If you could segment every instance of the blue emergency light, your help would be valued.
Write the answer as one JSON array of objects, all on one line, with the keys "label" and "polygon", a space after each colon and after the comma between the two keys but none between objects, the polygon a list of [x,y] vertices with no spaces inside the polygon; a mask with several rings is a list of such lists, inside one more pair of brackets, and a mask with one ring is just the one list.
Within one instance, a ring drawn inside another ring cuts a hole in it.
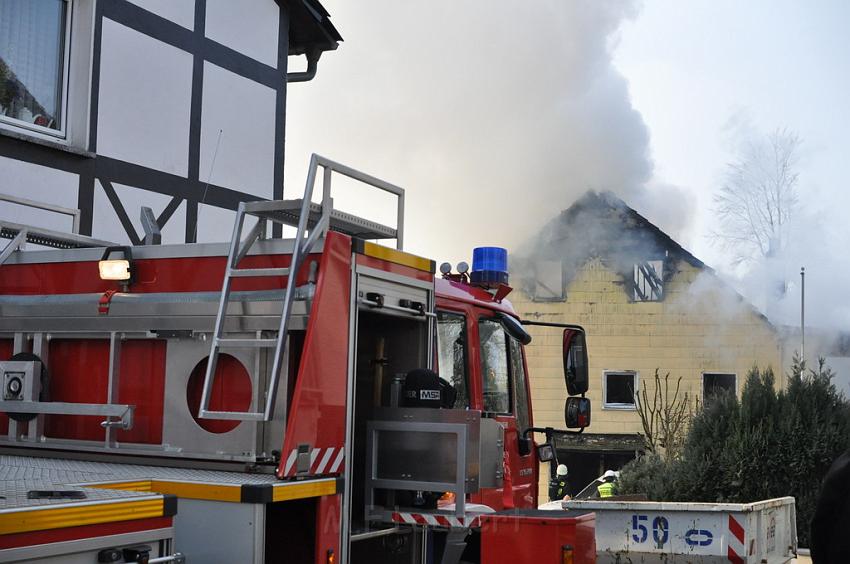
[{"label": "blue emergency light", "polygon": [[507,250],[499,247],[478,247],[473,250],[473,258],[472,269],[470,278],[472,283],[487,286],[495,286],[508,283],[508,273]]}]

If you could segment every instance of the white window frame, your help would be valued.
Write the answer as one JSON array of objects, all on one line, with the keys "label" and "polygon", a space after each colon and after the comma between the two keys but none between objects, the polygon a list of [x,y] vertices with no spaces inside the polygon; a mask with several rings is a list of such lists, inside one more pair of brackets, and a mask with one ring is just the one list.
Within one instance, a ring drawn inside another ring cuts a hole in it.
[{"label": "white window frame", "polygon": [[632,404],[620,403],[611,403],[607,402],[607,389],[608,385],[607,378],[609,374],[630,374],[633,376],[634,388],[634,394],[637,395],[639,391],[639,381],[640,383],[639,371],[633,370],[612,370],[603,370],[602,395],[602,408],[606,410],[637,411],[637,401],[635,397]]},{"label": "white window frame", "polygon": [[73,0],[62,0],[65,4],[65,35],[63,45],[63,59],[61,111],[61,122],[58,130],[25,122],[8,116],[0,116],[0,127],[13,131],[39,134],[54,140],[63,140],[67,139],[69,81],[70,71],[71,33],[73,16]]},{"label": "white window frame", "polygon": [[706,375],[730,375],[734,376],[735,381],[734,388],[734,393],[737,398],[738,392],[738,386],[739,380],[737,372],[728,371],[712,370],[701,372],[700,393],[701,400],[705,406],[705,379]]}]

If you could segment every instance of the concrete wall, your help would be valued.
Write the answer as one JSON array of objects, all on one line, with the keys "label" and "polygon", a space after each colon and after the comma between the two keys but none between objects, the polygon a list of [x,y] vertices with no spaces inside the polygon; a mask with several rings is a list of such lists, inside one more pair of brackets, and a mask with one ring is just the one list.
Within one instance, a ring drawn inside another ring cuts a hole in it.
[{"label": "concrete wall", "polygon": [[[518,290],[511,297],[514,305],[524,318],[581,324],[586,330],[589,355],[590,387],[588,394],[592,401],[592,424],[588,431],[595,433],[638,433],[641,429],[639,416],[634,409],[607,409],[602,406],[603,375],[606,370],[629,370],[638,372],[638,390],[645,388],[650,395],[654,390],[653,374],[657,367],[663,374],[670,371],[671,381],[682,376],[683,390],[702,401],[702,373],[707,372],[737,373],[737,393],[740,394],[747,371],[755,364],[781,371],[781,346],[775,330],[745,302],[709,272],[682,262],[675,265],[665,285],[665,299],[660,302],[630,303],[620,276],[596,259],[585,265],[568,286],[565,301],[540,303]],[[539,327],[530,327],[534,340],[527,350],[536,426],[563,426],[563,406],[566,395],[561,358],[561,336],[558,330]]]}]

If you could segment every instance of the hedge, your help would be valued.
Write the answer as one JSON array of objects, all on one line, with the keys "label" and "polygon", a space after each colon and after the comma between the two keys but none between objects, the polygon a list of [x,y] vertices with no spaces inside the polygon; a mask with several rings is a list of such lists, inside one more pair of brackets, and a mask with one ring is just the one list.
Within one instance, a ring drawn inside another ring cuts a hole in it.
[{"label": "hedge", "polygon": [[776,391],[773,370],[754,368],[749,372],[740,400],[731,394],[719,398],[702,407],[692,422],[679,455],[668,461],[654,454],[645,455],[629,463],[621,471],[619,489],[620,493],[646,493],[651,500],[663,501],[724,502],[745,503],[788,495],[796,497],[798,538],[801,546],[808,546],[809,528],[823,477],[834,459],[850,447],[850,404],[831,382],[833,372],[820,359],[817,369],[806,369],[804,364],[796,358],[784,390]]}]

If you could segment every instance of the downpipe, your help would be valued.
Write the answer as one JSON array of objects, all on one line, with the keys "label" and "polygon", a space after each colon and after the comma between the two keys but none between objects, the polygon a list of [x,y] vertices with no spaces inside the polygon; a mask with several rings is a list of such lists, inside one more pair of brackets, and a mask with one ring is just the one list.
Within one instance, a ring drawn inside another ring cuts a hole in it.
[{"label": "downpipe", "polygon": [[287,83],[305,82],[313,79],[317,75],[318,62],[322,52],[316,49],[306,52],[307,64],[307,70],[300,72],[286,73],[286,79]]}]

